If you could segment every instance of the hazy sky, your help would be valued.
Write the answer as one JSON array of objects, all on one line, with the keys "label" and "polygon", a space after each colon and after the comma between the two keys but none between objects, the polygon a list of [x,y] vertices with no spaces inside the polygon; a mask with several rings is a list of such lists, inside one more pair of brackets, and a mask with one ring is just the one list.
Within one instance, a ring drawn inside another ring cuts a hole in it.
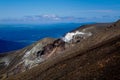
[{"label": "hazy sky", "polygon": [[116,20],[120,18],[120,0],[0,0],[0,22],[16,22],[16,21],[20,22],[24,21],[25,22],[45,22],[45,21],[52,22],[50,21],[57,22],[62,22],[60,21],[67,22],[92,22],[98,21],[102,22],[106,21],[107,22]]}]

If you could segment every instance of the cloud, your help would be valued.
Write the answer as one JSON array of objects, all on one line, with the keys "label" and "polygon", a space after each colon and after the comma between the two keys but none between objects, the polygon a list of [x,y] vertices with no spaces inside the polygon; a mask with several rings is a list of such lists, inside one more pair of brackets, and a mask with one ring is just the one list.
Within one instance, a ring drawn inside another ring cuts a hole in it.
[{"label": "cloud", "polygon": [[106,10],[102,9],[104,10],[100,9],[102,10],[81,10],[78,12],[82,12],[95,13],[108,13],[115,12],[117,11],[111,10]]},{"label": "cloud", "polygon": [[[116,19],[120,18],[120,16],[113,16],[105,15],[97,17],[81,17],[67,16],[62,17],[57,15],[51,14],[53,15],[48,15],[44,14],[46,15],[37,15],[29,16],[25,16],[21,18],[12,18],[2,19],[1,18],[0,23],[4,22],[5,24],[5,22],[14,23],[57,23],[55,22],[59,23],[63,22],[61,23],[68,22],[78,22],[76,23],[81,22],[95,22],[104,21],[102,22],[107,21],[114,19]],[[108,11],[100,10],[96,11],[98,10],[90,10],[90,11],[105,12],[110,12]]]},{"label": "cloud", "polygon": [[99,12],[104,13],[115,12],[112,10],[87,10],[90,12]]},{"label": "cloud", "polygon": [[2,19],[0,21],[4,21],[2,22],[7,21],[19,21],[17,22],[21,21],[26,22],[32,22],[30,21],[35,22],[64,22],[62,21],[67,22],[74,21],[80,18],[77,18],[70,16],[61,17],[53,14],[51,15],[39,15],[29,16],[25,16],[21,18],[17,19],[12,18]]},{"label": "cloud", "polygon": [[25,16],[24,19],[25,20],[38,21],[42,21],[46,20],[47,21],[51,20],[52,21],[57,21],[62,19],[58,16],[56,15],[36,15],[34,16]]}]

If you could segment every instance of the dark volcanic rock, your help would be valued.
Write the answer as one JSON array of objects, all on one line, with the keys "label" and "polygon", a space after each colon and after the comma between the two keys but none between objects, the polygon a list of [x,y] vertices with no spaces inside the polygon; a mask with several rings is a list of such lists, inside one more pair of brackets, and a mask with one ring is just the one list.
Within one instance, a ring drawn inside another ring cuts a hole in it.
[{"label": "dark volcanic rock", "polygon": [[[44,51],[43,58],[44,56],[46,60],[41,63],[38,65],[26,71],[16,74],[10,76],[6,76],[5,71],[4,72],[2,76],[2,79],[7,80],[119,80],[120,78],[120,25],[120,21],[118,21],[114,23],[107,23],[87,25],[83,27],[81,27],[75,30],[76,31],[87,32],[91,32],[92,34],[92,36],[80,40],[80,42],[71,43],[67,43],[60,39],[55,40],[52,42],[45,45],[42,50]],[[26,54],[24,53],[22,52],[22,54]],[[31,49],[30,47],[29,50]]]}]

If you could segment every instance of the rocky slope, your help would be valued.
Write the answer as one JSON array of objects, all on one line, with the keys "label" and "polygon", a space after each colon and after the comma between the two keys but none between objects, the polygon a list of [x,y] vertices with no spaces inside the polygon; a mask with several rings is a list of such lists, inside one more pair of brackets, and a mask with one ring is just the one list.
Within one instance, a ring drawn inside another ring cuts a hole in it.
[{"label": "rocky slope", "polygon": [[55,39],[47,38],[40,41],[30,46],[23,49],[17,51],[11,52],[5,55],[1,55],[0,62],[0,78],[4,80],[119,80],[120,78],[120,19],[119,21],[112,23],[102,23],[98,24],[86,25],[80,27],[66,34],[63,38],[59,39]]}]

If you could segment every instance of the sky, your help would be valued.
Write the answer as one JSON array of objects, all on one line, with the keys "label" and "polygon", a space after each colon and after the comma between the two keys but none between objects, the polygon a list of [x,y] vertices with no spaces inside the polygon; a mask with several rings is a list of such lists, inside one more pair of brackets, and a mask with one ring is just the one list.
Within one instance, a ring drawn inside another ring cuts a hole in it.
[{"label": "sky", "polygon": [[0,0],[0,23],[46,23],[65,22],[100,22],[110,22],[114,21],[118,19],[120,19],[120,0]]}]

